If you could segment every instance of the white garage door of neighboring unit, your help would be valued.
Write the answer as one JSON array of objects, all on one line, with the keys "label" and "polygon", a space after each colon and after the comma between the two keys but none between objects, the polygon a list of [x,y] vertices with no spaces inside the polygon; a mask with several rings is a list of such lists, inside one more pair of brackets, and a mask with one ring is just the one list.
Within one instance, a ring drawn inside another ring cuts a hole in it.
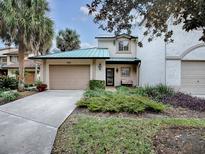
[{"label": "white garage door of neighboring unit", "polygon": [[63,66],[59,65],[52,65],[50,66],[49,67],[49,75],[50,85],[50,89],[57,90],[65,90],[72,89],[70,90],[81,89],[85,89],[89,86],[88,85],[90,78],[90,67],[86,65],[74,65],[76,66],[67,65]]},{"label": "white garage door of neighboring unit", "polygon": [[186,61],[182,62],[182,90],[189,93],[201,95],[199,94],[205,94],[205,62],[189,61]]}]

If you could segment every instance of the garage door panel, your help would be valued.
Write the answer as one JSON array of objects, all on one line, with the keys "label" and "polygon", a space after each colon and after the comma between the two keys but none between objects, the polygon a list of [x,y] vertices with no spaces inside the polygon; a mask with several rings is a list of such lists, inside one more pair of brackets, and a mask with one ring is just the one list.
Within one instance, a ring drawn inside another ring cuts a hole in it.
[{"label": "garage door panel", "polygon": [[89,86],[88,85],[90,78],[90,67],[81,65],[77,66],[66,65],[64,66],[53,66],[51,65],[49,69],[50,69],[50,89],[52,89],[57,90],[57,89],[61,90],[74,89],[85,89]]},{"label": "garage door panel", "polygon": [[182,81],[181,79],[182,85],[182,91],[183,91],[194,94],[205,94],[205,62],[191,61],[183,61],[182,64]]}]

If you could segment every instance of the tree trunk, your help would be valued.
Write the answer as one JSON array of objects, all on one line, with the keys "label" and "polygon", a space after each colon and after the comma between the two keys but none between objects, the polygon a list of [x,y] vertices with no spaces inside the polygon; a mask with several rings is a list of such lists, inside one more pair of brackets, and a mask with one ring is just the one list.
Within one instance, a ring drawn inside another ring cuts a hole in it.
[{"label": "tree trunk", "polygon": [[[35,61],[35,81],[39,80],[38,79],[37,77],[38,75],[38,63],[37,65]],[[38,44],[38,51],[37,49],[34,56],[38,56],[39,46]]]},{"label": "tree trunk", "polygon": [[19,91],[23,91],[24,89],[24,59],[25,49],[26,49],[23,42],[20,42],[19,45],[18,59],[19,61],[19,80],[18,89]]}]

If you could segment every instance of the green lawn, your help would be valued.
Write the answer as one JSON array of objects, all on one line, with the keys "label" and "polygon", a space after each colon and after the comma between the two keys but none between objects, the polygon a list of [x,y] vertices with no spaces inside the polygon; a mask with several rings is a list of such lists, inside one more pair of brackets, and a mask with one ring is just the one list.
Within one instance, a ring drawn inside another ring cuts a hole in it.
[{"label": "green lawn", "polygon": [[[205,127],[205,119],[189,119],[163,118],[167,115],[161,116],[157,113],[163,112],[173,106],[168,106],[160,103],[160,99],[168,96],[172,96],[174,93],[171,89],[162,85],[156,87],[136,88],[119,87],[116,92],[111,92],[99,89],[91,90],[87,90],[84,95],[84,98],[79,101],[76,106],[80,107],[87,108],[91,114],[82,112],[82,110],[75,111],[64,123],[60,128],[57,135],[52,153],[81,154],[87,153],[90,154],[150,154],[155,153],[154,145],[154,137],[159,131],[173,126],[190,128],[195,127],[198,133],[199,128]],[[151,113],[154,111],[160,117],[154,118],[142,118],[136,117],[141,113],[145,112]],[[108,112],[121,114],[125,113],[128,115],[136,115],[135,118],[126,117],[118,117],[114,114],[110,114],[113,116],[105,116]],[[102,116],[95,113],[97,112],[101,112]],[[174,147],[180,146],[178,142]]]},{"label": "green lawn", "polygon": [[116,153],[114,154],[128,153],[132,153],[145,154],[154,153],[152,145],[152,139],[155,134],[163,127],[170,126],[182,126],[201,127],[205,127],[205,120],[195,119],[175,119],[171,118],[167,119],[140,119],[122,118],[108,117],[110,118],[102,117],[89,116],[81,114],[79,115],[72,115],[61,127],[58,132],[53,151],[53,153],[82,153],[109,154]]}]

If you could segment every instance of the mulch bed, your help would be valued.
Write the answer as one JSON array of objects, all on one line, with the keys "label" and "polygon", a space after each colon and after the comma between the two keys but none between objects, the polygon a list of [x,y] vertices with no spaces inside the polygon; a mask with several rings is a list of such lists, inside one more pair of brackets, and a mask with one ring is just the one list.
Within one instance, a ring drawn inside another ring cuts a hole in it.
[{"label": "mulch bed", "polygon": [[158,133],[154,138],[154,144],[155,150],[157,154],[204,154],[205,150],[205,128],[201,128],[173,127],[169,127],[171,128],[167,128],[161,129]]},{"label": "mulch bed", "polygon": [[[34,94],[39,93],[35,91],[22,91],[24,92],[19,92],[20,96],[19,97],[18,96],[16,100],[29,96],[33,95]],[[10,103],[10,102],[4,101],[4,100],[0,98],[0,105],[6,105],[4,104]],[[12,102],[14,101],[10,101]]]}]

